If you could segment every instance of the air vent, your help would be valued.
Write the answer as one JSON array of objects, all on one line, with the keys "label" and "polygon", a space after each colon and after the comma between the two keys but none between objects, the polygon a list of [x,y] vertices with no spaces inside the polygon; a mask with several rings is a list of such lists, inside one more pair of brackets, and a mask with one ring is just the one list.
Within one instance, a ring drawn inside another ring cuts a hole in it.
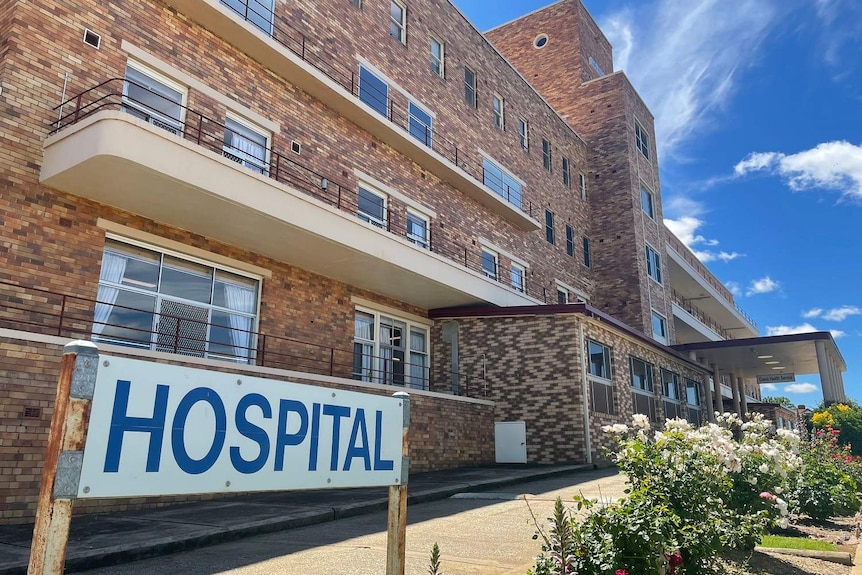
[{"label": "air vent", "polygon": [[101,39],[100,35],[97,34],[88,29],[85,29],[84,34],[83,41],[87,44],[97,49],[101,48],[100,47]]},{"label": "air vent", "polygon": [[41,407],[24,407],[23,417],[26,419],[37,419],[41,418]]},{"label": "air vent", "polygon": [[291,142],[291,150],[296,154],[301,154],[301,144],[295,140]]}]

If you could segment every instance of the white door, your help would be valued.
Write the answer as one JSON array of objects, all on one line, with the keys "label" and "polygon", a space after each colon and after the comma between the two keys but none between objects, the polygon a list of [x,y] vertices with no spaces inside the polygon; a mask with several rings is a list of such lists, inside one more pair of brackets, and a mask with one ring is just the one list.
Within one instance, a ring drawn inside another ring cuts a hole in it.
[{"label": "white door", "polygon": [[495,422],[495,454],[497,463],[527,463],[526,430],[525,421],[516,421],[514,422]]}]

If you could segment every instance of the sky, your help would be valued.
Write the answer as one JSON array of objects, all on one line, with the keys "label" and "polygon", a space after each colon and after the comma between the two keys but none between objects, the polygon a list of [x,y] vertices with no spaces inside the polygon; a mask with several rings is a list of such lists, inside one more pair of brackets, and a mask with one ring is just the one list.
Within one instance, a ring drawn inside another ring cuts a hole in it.
[{"label": "sky", "polygon": [[[846,362],[845,391],[850,398],[862,403],[862,48],[862,0],[582,0],[614,46],[615,70],[624,70],[655,116],[664,214],[666,223],[735,294],[736,301],[756,322],[762,336],[821,330],[831,331]],[[482,32],[549,4],[549,0],[453,0]],[[818,376],[799,376],[794,383],[762,387],[763,395],[784,395],[796,403],[814,407],[823,400]]]}]

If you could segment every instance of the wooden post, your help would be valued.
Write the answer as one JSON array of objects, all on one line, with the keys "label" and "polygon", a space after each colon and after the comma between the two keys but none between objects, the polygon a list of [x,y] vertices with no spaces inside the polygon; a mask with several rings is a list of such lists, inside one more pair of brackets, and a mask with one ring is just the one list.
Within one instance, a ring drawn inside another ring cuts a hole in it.
[{"label": "wooden post", "polygon": [[402,392],[398,392],[392,395],[401,401],[403,410],[402,447],[402,467],[400,484],[389,486],[388,523],[386,561],[386,575],[405,575],[405,561],[407,514],[407,490],[409,466],[409,442],[408,437],[410,422],[410,403],[409,394]]},{"label": "wooden post", "polygon": [[83,457],[83,449],[91,402],[93,396],[98,365],[98,349],[93,343],[85,341],[73,341],[65,346],[62,358],[55,402],[42,476],[28,570],[28,575],[63,575],[73,501],[77,495]]}]

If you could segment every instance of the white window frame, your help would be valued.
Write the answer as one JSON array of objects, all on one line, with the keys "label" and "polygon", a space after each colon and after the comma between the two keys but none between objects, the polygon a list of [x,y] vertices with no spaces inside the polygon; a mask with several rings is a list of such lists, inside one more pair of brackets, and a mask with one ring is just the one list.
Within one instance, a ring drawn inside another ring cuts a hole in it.
[{"label": "white window frame", "polygon": [[[417,140],[421,142],[429,148],[433,148],[433,125],[435,114],[418,102],[411,99],[408,103],[408,132]],[[424,140],[417,137],[412,130],[412,122],[415,121],[418,125],[426,127],[426,139]],[[414,114],[413,107],[424,113],[428,116],[428,124]]]},{"label": "white window frame", "polygon": [[[407,5],[397,0],[390,0],[390,9],[389,13],[390,17],[390,36],[406,46],[407,40]],[[393,4],[401,8],[401,13],[402,19],[398,21],[392,17],[392,12],[391,8]],[[399,36],[397,37],[392,34],[393,29],[391,25],[396,25],[399,31]]]},{"label": "white window frame", "polygon": [[[263,137],[264,139],[265,156],[263,160],[263,165],[258,165],[257,162],[261,161],[258,157],[251,160],[244,159],[249,155],[232,147],[223,146],[223,153],[230,154],[241,159],[241,165],[264,175],[269,175],[272,136],[271,132],[235,114],[227,112],[225,118]],[[229,129],[226,124],[225,130]]]},{"label": "white window frame", "polygon": [[[485,246],[481,246],[481,252],[482,256],[481,261],[481,272],[484,277],[497,281],[499,277],[499,254],[495,251]],[[485,269],[484,262],[485,264],[485,253],[492,257],[494,264],[494,270],[493,274]]]},{"label": "white window frame", "polygon": [[[180,135],[184,134],[186,111],[188,100],[188,87],[179,83],[154,69],[132,59],[127,59],[126,66],[134,69],[138,72],[180,93],[181,94],[179,126],[177,126]],[[123,105],[128,105],[138,110],[144,111],[142,105],[130,101],[126,102],[127,90],[127,84],[124,77],[123,94]],[[145,113],[154,113],[161,118],[162,114],[153,110],[146,110]],[[171,124],[175,119],[165,119],[165,122]]]},{"label": "white window frame", "polygon": [[[364,181],[360,181],[357,190],[357,218],[373,226],[384,230],[388,230],[389,198],[386,193],[381,191]],[[383,201],[383,218],[381,222],[374,216],[361,211],[359,205],[358,197],[360,188],[382,199]]]},{"label": "white window frame", "polygon": [[587,186],[586,177],[584,173],[579,173],[578,176],[580,194],[582,200],[587,200]]},{"label": "white window frame", "polygon": [[[430,338],[431,324],[417,321],[387,310],[383,310],[356,304],[354,308],[354,322],[357,311],[374,317],[373,328],[373,340],[357,340],[354,333],[354,343],[370,344],[372,348],[372,368],[370,374],[361,374],[353,373],[353,378],[362,381],[387,385],[399,386],[399,384],[383,381],[386,370],[381,367],[380,362],[385,359],[381,357],[380,327],[382,318],[399,322],[405,324],[405,333],[401,336],[406,340],[403,348],[405,353],[405,365],[415,365],[414,354],[426,357],[424,368],[425,372],[422,385],[417,386],[412,380],[412,376],[406,368],[404,375],[404,388],[427,389],[430,379],[431,353],[431,343]],[[426,350],[422,352],[412,350],[410,346],[410,336],[413,329],[424,332]]]},{"label": "white window frame", "polygon": [[[668,341],[667,318],[662,314],[653,309],[651,311],[651,328],[653,332],[653,339],[664,345],[669,345]],[[655,320],[658,320],[664,334],[655,334]]]},{"label": "white window frame", "polygon": [[[645,243],[645,253],[648,276],[658,284],[663,285],[663,279],[661,269],[661,257],[658,251],[653,248],[650,244]],[[649,273],[652,267],[653,273]],[[651,259],[651,253],[653,257]]]},{"label": "white window frame", "polygon": [[529,122],[523,118],[519,118],[519,144],[521,148],[525,151],[529,151]]},{"label": "white window frame", "polygon": [[[522,293],[526,293],[526,267],[516,262],[511,262],[510,274],[511,284],[512,288]],[[517,285],[515,281],[515,271],[519,272],[520,278],[520,286]]]},{"label": "white window frame", "polygon": [[[358,83],[357,90],[357,98],[364,104],[370,108],[376,113],[388,118],[390,114],[390,94],[391,88],[390,83],[387,78],[372,67],[361,61],[359,67],[359,72],[357,78]],[[369,103],[362,98],[362,73],[363,69],[368,73],[386,86],[386,90],[383,103],[384,107],[383,112],[374,107],[373,103]]]},{"label": "white window frame", "polygon": [[[557,292],[557,304],[562,304],[566,305],[570,303],[570,292],[563,287],[558,284],[556,288]],[[561,303],[560,299],[564,299]],[[560,298],[561,294],[564,297]]]},{"label": "white window frame", "polygon": [[503,97],[494,92],[493,97],[493,105],[492,105],[494,117],[494,123],[495,127],[505,132],[505,101]]},{"label": "white window frame", "polygon": [[407,208],[407,214],[408,222],[411,217],[424,222],[425,226],[424,225],[425,234],[423,238],[419,238],[416,236],[409,233],[409,228],[407,232],[407,240],[425,250],[430,249],[430,218],[426,215],[414,209]]},{"label": "white window frame", "polygon": [[640,123],[636,118],[635,123],[635,133],[636,147],[646,159],[650,159],[650,136],[646,132]]},{"label": "white window frame", "polygon": [[[641,181],[640,185],[641,191],[641,199],[642,211],[650,218],[654,220],[655,218],[655,208],[654,195],[650,187]],[[644,203],[644,198],[647,197],[649,202],[649,210],[647,210],[647,207]]]},{"label": "white window frame", "polygon": [[[445,78],[445,43],[439,40],[437,36],[431,35],[430,40],[431,69],[435,74],[441,78]],[[434,48],[435,42],[439,48],[439,56],[434,53]]]}]

